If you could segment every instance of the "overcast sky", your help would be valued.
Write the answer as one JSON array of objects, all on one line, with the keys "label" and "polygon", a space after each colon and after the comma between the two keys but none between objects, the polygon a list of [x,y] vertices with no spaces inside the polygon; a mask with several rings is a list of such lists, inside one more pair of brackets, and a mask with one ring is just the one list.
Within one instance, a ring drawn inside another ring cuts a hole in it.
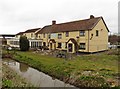
[{"label": "overcast sky", "polygon": [[94,15],[96,17],[103,16],[104,19],[109,29],[112,33],[114,33],[118,32],[118,1],[120,0],[0,0],[0,34],[15,34],[19,32],[24,31],[28,29],[36,28],[41,27],[41,28],[46,25],[51,25],[52,21],[51,23],[52,20],[56,20],[57,23],[61,23],[78,20],[85,19],[89,18],[90,15]]}]

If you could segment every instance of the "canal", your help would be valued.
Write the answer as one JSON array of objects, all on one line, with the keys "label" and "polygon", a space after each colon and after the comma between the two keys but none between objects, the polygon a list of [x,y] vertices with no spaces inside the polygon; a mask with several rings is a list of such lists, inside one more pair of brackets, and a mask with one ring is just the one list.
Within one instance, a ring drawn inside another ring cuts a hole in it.
[{"label": "canal", "polygon": [[36,87],[65,87],[63,88],[68,87],[70,87],[76,89],[74,88],[77,88],[72,85],[64,83],[64,82],[57,79],[53,78],[52,77],[48,75],[33,68],[25,64],[17,62],[17,61],[10,59],[3,59],[3,63],[12,69],[16,72],[21,76],[31,83]]}]

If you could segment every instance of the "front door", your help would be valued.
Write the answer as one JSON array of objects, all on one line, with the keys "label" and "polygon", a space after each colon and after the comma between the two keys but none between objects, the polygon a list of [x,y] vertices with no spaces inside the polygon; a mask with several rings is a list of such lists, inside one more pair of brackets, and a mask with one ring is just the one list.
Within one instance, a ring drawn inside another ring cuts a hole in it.
[{"label": "front door", "polygon": [[68,52],[72,52],[73,46],[72,48],[72,44],[68,44]]},{"label": "front door", "polygon": [[43,46],[46,46],[46,44],[47,43],[43,42]]},{"label": "front door", "polygon": [[52,43],[50,43],[50,50],[52,50]]}]

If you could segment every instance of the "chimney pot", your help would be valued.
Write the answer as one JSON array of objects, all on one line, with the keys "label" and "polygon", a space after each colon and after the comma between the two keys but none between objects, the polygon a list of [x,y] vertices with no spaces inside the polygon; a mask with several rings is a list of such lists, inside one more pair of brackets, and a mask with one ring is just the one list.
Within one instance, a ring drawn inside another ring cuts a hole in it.
[{"label": "chimney pot", "polygon": [[90,19],[94,18],[94,16],[92,15],[90,15]]},{"label": "chimney pot", "polygon": [[52,25],[55,25],[56,23],[56,21],[54,19],[52,22]]}]

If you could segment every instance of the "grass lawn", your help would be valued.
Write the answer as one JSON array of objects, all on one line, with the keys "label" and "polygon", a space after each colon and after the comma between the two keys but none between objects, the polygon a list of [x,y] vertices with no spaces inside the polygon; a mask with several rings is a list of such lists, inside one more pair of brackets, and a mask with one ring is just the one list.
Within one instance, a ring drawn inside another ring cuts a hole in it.
[{"label": "grass lawn", "polygon": [[57,58],[50,56],[42,55],[38,53],[34,53],[30,51],[28,52],[23,52],[17,51],[14,57],[17,61],[23,62],[41,71],[59,79],[77,86],[80,87],[80,86],[85,87],[100,87],[117,86],[117,80],[116,78],[118,74],[118,56],[114,54],[101,53],[96,54],[84,55],[80,55],[75,57],[74,60],[66,60],[61,58]]}]

